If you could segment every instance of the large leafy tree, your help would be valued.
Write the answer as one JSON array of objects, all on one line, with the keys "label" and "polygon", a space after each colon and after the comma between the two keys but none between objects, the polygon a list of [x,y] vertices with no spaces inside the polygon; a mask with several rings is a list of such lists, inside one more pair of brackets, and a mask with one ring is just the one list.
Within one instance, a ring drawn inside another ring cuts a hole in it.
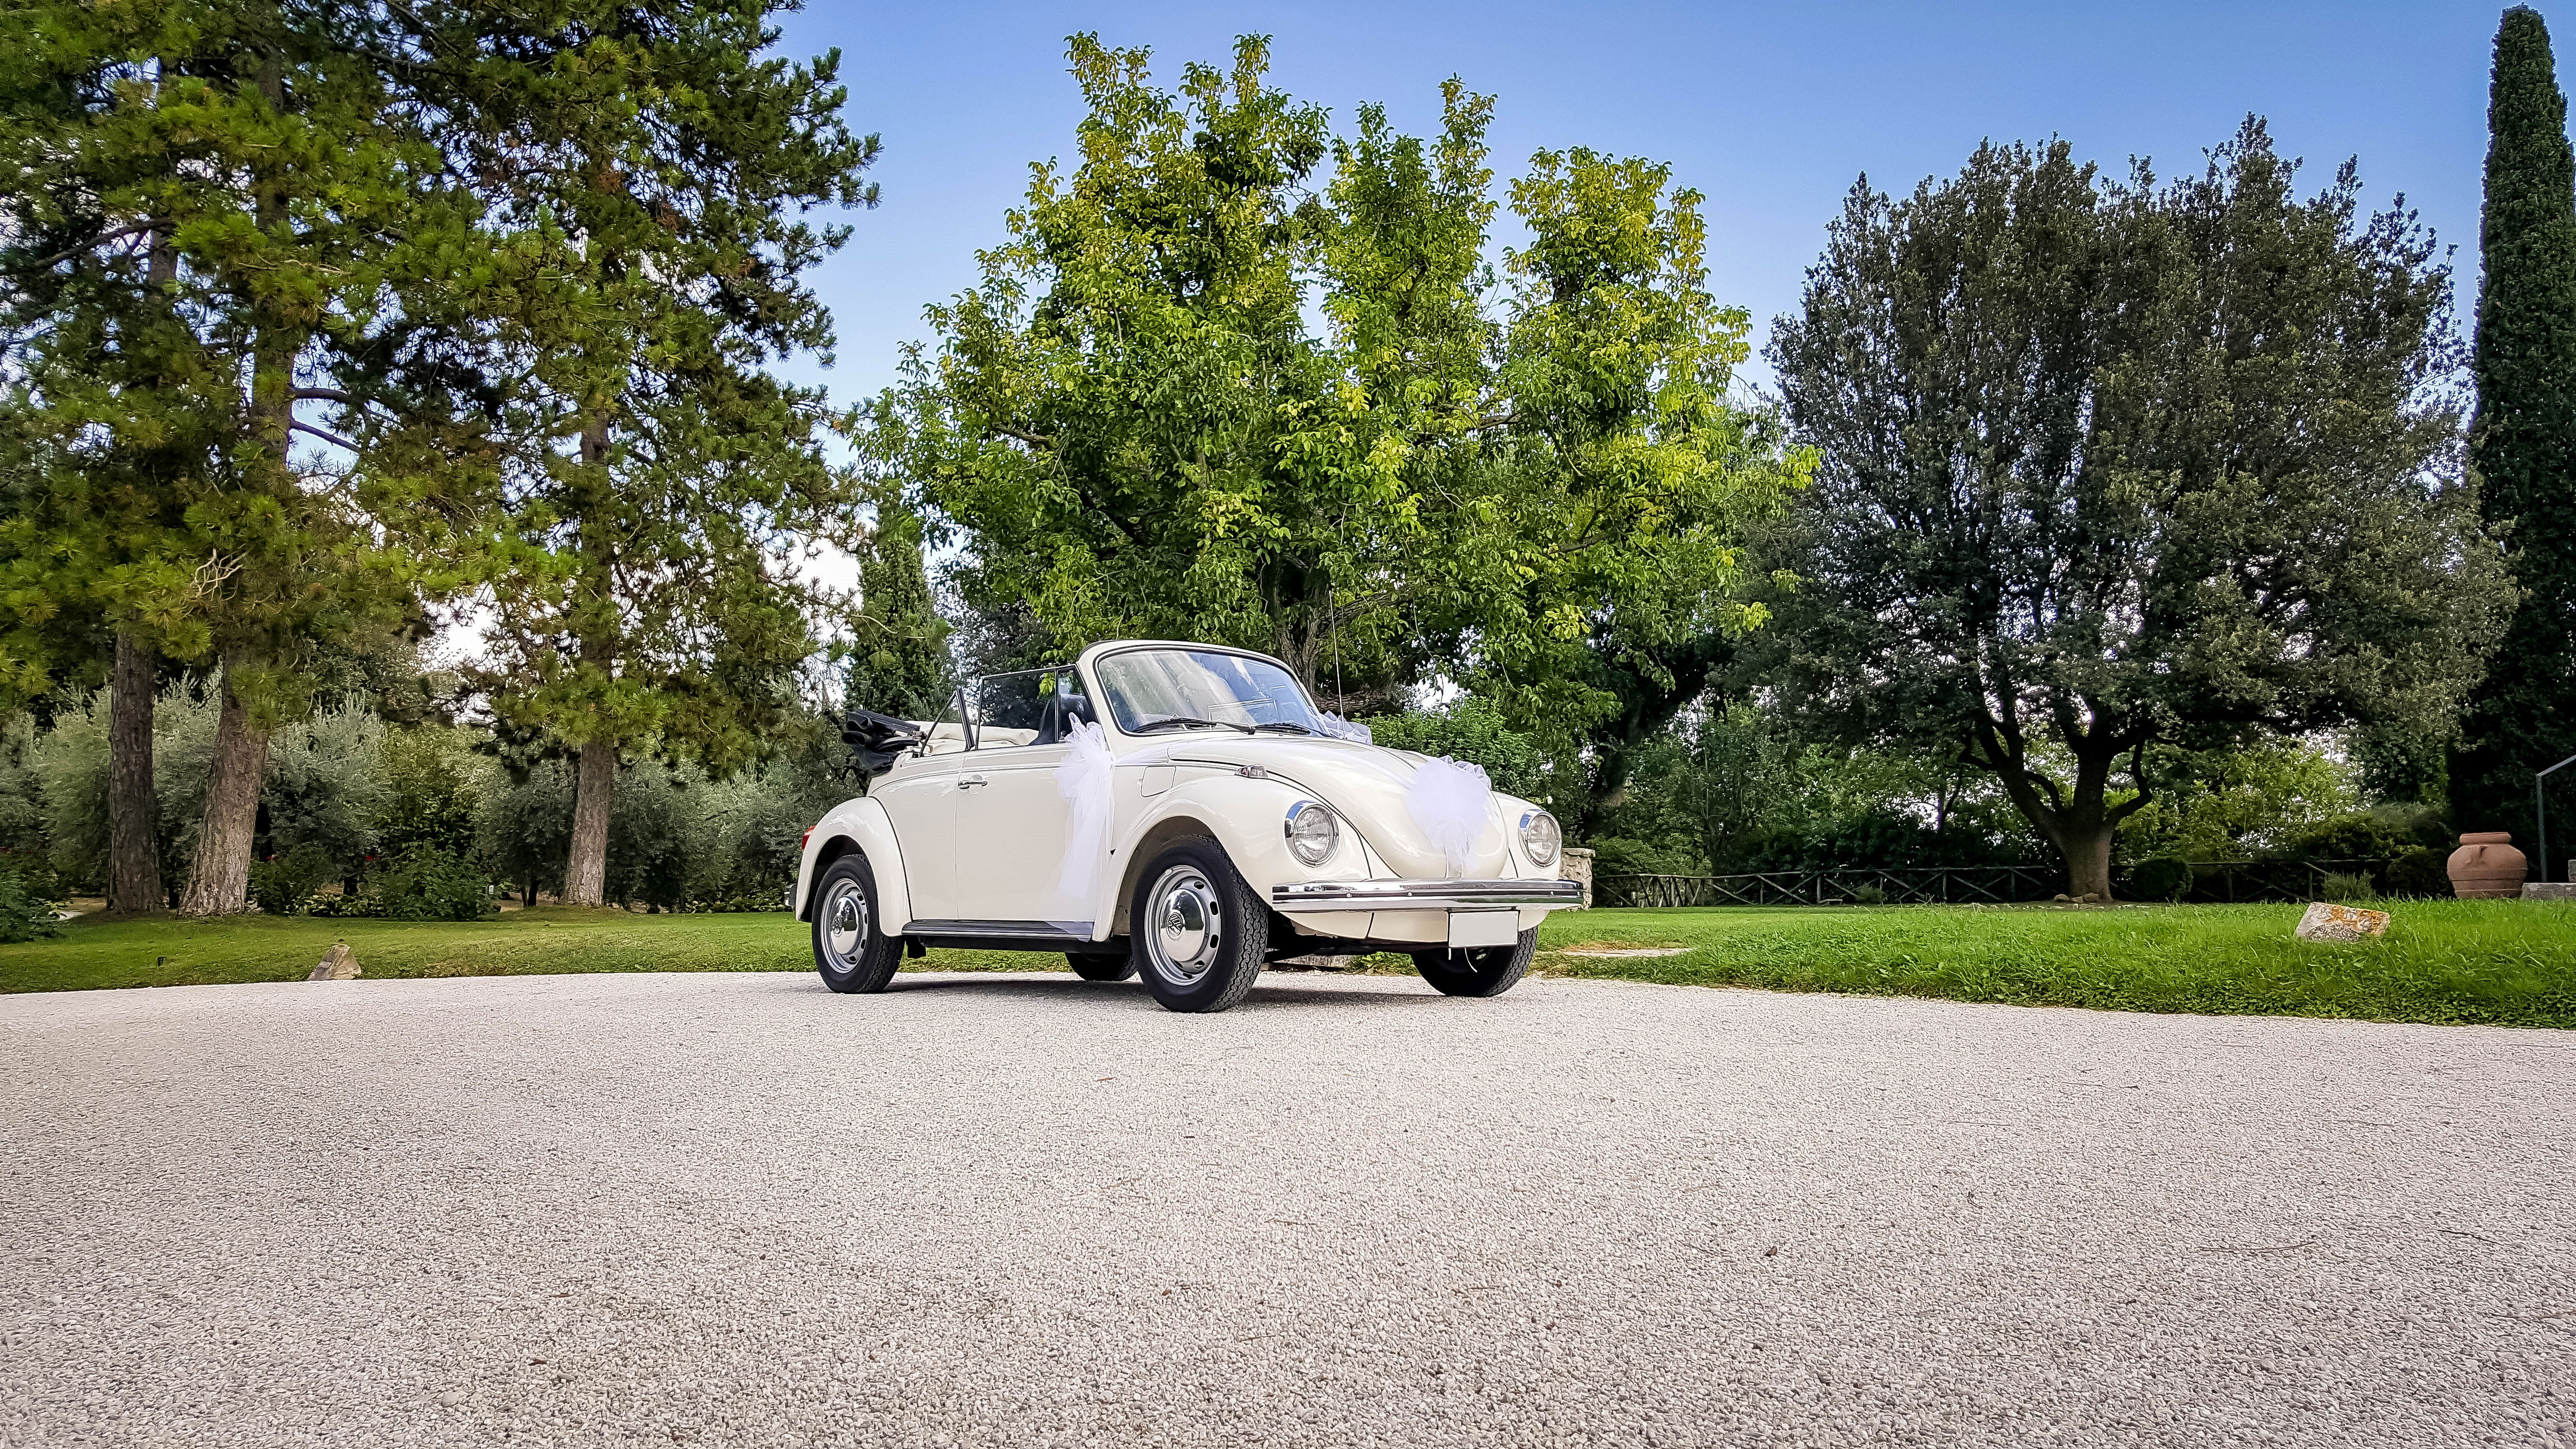
[{"label": "large leafy tree", "polygon": [[2461,474],[2446,270],[2410,213],[2362,214],[2353,168],[2307,199],[2252,119],[2201,173],[2162,184],[2144,166],[2106,185],[2066,147],[1982,146],[1962,172],[1896,201],[1858,184],[1809,277],[1803,314],[1781,320],[1772,349],[1793,425],[1821,454],[1816,484],[1797,511],[1802,545],[1786,556],[1809,582],[1783,602],[1794,643],[1782,676],[1859,734],[1939,747],[1990,773],[2067,862],[2072,892],[2108,894],[2112,831],[2152,797],[2148,752],[2376,721],[2436,734],[2447,729],[2508,606],[2511,590]]},{"label": "large leafy tree", "polygon": [[[1492,103],[1451,82],[1436,139],[1397,135],[1375,106],[1337,137],[1323,112],[1268,85],[1266,42],[1240,40],[1230,68],[1186,66],[1176,91],[1152,83],[1145,54],[1074,37],[1070,64],[1088,105],[1073,169],[1043,163],[978,287],[929,312],[938,339],[875,410],[878,444],[962,547],[961,593],[983,612],[1025,603],[1067,652],[1094,638],[1154,634],[1232,642],[1272,651],[1329,696],[1382,700],[1387,687],[1434,670],[1489,686],[1523,718],[1597,718],[1617,705],[1582,669],[1587,642],[1614,629],[1656,642],[1756,621],[1729,598],[1737,523],[1772,504],[1794,473],[1725,392],[1747,324],[1706,296],[1695,195],[1671,191],[1664,167],[1578,150],[1538,155],[1510,198],[1531,239],[1496,273],[1485,258],[1497,209],[1485,141]],[[1330,185],[1310,180],[1330,156]]]},{"label": "large leafy tree", "polygon": [[1771,517],[1776,502],[1803,486],[1814,462],[1804,451],[1783,448],[1774,414],[1730,397],[1734,370],[1747,357],[1748,314],[1716,303],[1705,289],[1704,229],[1694,192],[1667,193],[1666,167],[1579,151],[1539,155],[1512,195],[1532,242],[1506,256],[1511,285],[1492,392],[1510,420],[1484,452],[1489,486],[1469,505],[1506,523],[1483,534],[1505,545],[1496,567],[1468,580],[1468,598],[1509,599],[1501,629],[1490,606],[1453,610],[1447,655],[1465,661],[1473,677],[1562,744],[1579,744],[1590,775],[1582,809],[1587,830],[1625,786],[1636,752],[1667,729],[1764,615],[1743,597],[1741,534]]},{"label": "large leafy tree", "polygon": [[472,175],[518,260],[487,339],[498,370],[517,381],[508,410],[511,451],[485,532],[489,665],[479,676],[503,722],[575,753],[577,788],[563,895],[577,905],[604,900],[611,807],[621,753],[648,746],[725,770],[760,755],[788,709],[828,596],[801,567],[811,541],[836,536],[852,512],[849,475],[827,464],[815,434],[827,421],[818,392],[786,384],[768,366],[791,349],[829,354],[829,320],[801,276],[847,234],[802,219],[817,205],[873,205],[876,191],[860,179],[877,146],[843,127],[837,52],[803,65],[774,57],[776,0],[574,0],[556,7],[473,6],[478,39],[438,62],[475,104],[447,134],[456,167]]},{"label": "large leafy tree", "polygon": [[424,107],[395,81],[407,40],[388,12],[354,6],[285,6],[270,0],[168,0],[133,6],[42,4],[12,10],[0,39],[0,164],[10,175],[5,246],[0,248],[13,344],[12,436],[21,440],[5,539],[10,675],[21,690],[84,671],[74,619],[116,639],[112,887],[122,908],[150,901],[149,691],[158,654],[217,666],[222,705],[211,783],[183,905],[199,914],[242,910],[269,733],[310,704],[300,665],[314,648],[400,627],[410,611],[412,556],[389,537],[350,458],[376,439],[410,439],[417,417],[376,412],[381,393],[352,375],[449,392],[408,365],[420,359],[400,339],[404,299],[440,278],[467,203],[421,140]]},{"label": "large leafy tree", "polygon": [[2505,13],[2495,43],[2474,363],[2478,400],[2470,454],[2488,517],[2510,527],[2514,574],[2524,595],[2465,722],[2466,739],[2451,763],[2451,799],[2457,824],[2470,829],[2508,828],[2529,837],[2534,772],[2576,752],[2576,155],[2570,147],[2565,98],[2556,81],[2548,34],[2540,14],[2519,6]]}]

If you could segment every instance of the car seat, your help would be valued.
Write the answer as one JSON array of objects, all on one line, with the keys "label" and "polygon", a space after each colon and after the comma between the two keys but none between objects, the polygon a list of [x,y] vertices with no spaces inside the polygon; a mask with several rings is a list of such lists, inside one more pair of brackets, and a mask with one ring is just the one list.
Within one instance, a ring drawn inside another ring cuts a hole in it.
[{"label": "car seat", "polygon": [[1042,710],[1039,728],[1032,743],[1040,745],[1059,743],[1065,741],[1075,723],[1096,723],[1096,716],[1090,701],[1085,696],[1058,693],[1047,696]]}]

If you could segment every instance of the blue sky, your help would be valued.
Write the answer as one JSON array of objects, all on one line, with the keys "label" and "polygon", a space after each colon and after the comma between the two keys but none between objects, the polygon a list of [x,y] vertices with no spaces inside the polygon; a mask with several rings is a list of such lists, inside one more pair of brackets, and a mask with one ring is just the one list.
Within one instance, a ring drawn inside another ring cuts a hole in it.
[{"label": "blue sky", "polygon": [[[2459,254],[2462,314],[2472,304],[2487,70],[2500,4],[1617,5],[1459,4],[813,4],[785,21],[787,50],[842,48],[852,127],[883,136],[882,202],[816,278],[840,334],[838,366],[818,377],[847,402],[890,382],[900,342],[925,336],[921,307],[974,281],[974,249],[994,243],[1035,159],[1069,155],[1080,103],[1062,60],[1065,35],[1091,29],[1111,44],[1151,46],[1160,80],[1191,59],[1223,60],[1239,32],[1274,36],[1273,83],[1348,120],[1361,101],[1384,101],[1399,127],[1424,134],[1437,122],[1439,82],[1453,74],[1499,99],[1492,139],[1499,187],[1534,149],[1578,145],[1661,160],[1706,197],[1713,292],[1753,312],[1757,346],[1771,318],[1792,308],[1827,221],[1859,172],[1889,190],[1956,169],[1980,139],[2067,137],[2080,155],[2119,167],[2131,153],[2153,156],[2166,173],[2191,167],[2250,110],[2267,116],[2282,151],[2306,158],[2312,185],[2356,155],[2373,205],[2401,191]],[[2555,28],[2563,56],[2576,32],[2574,3]]]}]

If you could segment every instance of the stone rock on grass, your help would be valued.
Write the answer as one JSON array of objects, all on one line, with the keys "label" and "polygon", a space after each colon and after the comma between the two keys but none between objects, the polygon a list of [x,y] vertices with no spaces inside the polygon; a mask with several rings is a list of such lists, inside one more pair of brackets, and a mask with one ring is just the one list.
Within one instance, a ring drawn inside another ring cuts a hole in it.
[{"label": "stone rock on grass", "polygon": [[337,941],[326,953],[308,976],[308,981],[350,980],[360,976],[361,969],[346,941]]},{"label": "stone rock on grass", "polygon": [[2307,909],[2295,931],[2300,940],[2340,943],[2347,943],[2384,935],[2390,920],[2389,913],[2324,902],[2314,902]]}]

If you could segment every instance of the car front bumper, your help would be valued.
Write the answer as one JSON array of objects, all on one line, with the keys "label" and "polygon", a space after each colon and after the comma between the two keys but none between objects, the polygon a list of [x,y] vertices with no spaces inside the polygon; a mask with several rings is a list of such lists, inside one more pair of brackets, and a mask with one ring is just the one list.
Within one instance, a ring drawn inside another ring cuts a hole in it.
[{"label": "car front bumper", "polygon": [[1282,911],[1396,911],[1579,906],[1582,902],[1581,882],[1557,879],[1487,879],[1397,880],[1323,881],[1277,885],[1271,889],[1271,906]]}]

